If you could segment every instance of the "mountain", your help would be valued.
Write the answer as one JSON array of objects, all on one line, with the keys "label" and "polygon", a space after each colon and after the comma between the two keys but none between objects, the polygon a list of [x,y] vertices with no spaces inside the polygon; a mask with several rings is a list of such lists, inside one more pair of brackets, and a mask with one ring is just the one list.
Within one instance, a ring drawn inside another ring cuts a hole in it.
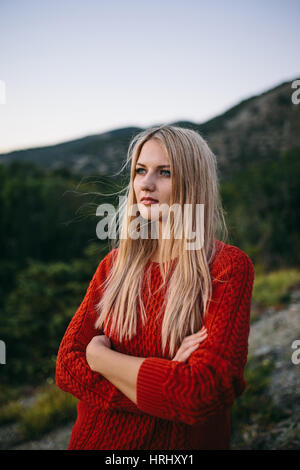
[{"label": "mountain", "polygon": [[5,163],[15,160],[24,162],[27,161],[33,162],[42,167],[48,169],[55,169],[65,167],[76,173],[87,175],[95,174],[112,175],[112,173],[118,172],[122,163],[126,160],[126,154],[129,141],[134,135],[142,129],[130,127],[115,130],[108,132],[89,136],[55,145],[15,151],[5,154],[0,155],[0,162]]},{"label": "mountain", "polygon": [[206,139],[217,156],[222,175],[229,175],[233,172],[264,162],[272,161],[285,151],[296,148],[300,148],[300,106],[292,103],[291,96],[294,91],[291,87],[292,81],[282,84],[266,92],[243,101],[223,114],[196,127]]},{"label": "mountain", "polygon": [[[201,124],[185,121],[178,121],[171,124],[196,129],[206,140],[216,155],[221,178],[225,178],[242,169],[264,162],[271,161],[278,158],[282,152],[294,148],[300,148],[300,105],[293,104],[291,97],[294,91],[291,86],[292,80],[281,84],[265,92],[242,101],[222,114]],[[73,172],[85,175],[111,175],[118,173],[126,161],[128,146],[131,138],[143,129],[135,127],[127,127],[100,134],[93,135],[63,143],[50,146],[15,151],[0,155],[0,162],[5,164],[13,160],[24,161],[31,161],[47,169],[66,167]]]}]

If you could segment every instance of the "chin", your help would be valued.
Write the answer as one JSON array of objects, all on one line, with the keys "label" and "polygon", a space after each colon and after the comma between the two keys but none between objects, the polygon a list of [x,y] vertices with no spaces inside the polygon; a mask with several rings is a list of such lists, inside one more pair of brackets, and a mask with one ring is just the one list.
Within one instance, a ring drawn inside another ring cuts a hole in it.
[{"label": "chin", "polygon": [[138,209],[142,218],[153,222],[158,221],[163,222],[161,221],[165,221],[169,218],[168,217],[169,210],[165,208],[160,206],[160,204],[154,205],[145,206],[144,204],[140,203],[138,205]]},{"label": "chin", "polygon": [[140,213],[141,217],[147,220],[157,221],[162,218],[161,217],[161,216],[158,205],[145,206],[144,204],[140,203],[138,205],[138,209]]}]

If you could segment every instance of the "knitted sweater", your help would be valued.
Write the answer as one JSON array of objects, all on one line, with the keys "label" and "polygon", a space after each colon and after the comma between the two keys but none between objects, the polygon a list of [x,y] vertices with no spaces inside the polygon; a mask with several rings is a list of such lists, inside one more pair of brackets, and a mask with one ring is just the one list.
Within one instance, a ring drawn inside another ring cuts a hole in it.
[{"label": "knitted sweater", "polygon": [[[209,335],[190,356],[186,362],[172,361],[172,357],[162,355],[160,331],[163,317],[155,318],[163,300],[164,289],[153,295],[162,281],[159,264],[149,260],[144,270],[143,299],[147,314],[147,323],[143,326],[139,318],[137,335],[130,340],[119,342],[116,337],[111,337],[112,348],[124,354],[146,358],[140,366],[137,378],[137,406],[104,377],[90,369],[86,361],[85,350],[93,336],[104,332],[95,329],[97,314],[94,307],[101,297],[101,289],[97,289],[107,276],[117,248],[108,253],[100,263],[90,283],[85,296],[69,325],[63,338],[58,352],[56,371],[56,384],[63,390],[70,393],[79,399],[77,407],[77,418],[72,431],[69,449],[133,450],[147,449],[174,450],[211,449],[230,449],[230,409],[235,399],[244,391],[246,384],[243,374],[247,360],[251,299],[254,276],[253,264],[248,256],[240,249],[217,240],[217,252],[210,267],[213,289],[205,324]],[[151,297],[145,282],[146,268],[151,268]]]}]

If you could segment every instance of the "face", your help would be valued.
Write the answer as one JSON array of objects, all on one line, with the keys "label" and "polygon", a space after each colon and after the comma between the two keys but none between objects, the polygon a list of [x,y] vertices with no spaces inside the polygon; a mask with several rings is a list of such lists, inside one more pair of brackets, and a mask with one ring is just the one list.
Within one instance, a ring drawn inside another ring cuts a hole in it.
[{"label": "face", "polygon": [[[136,164],[134,181],[133,185],[139,210],[142,217],[149,220],[161,220],[168,211],[161,206],[161,204],[170,204],[172,185],[172,178],[169,158],[166,150],[160,142],[154,139],[150,139],[143,146]],[[157,202],[151,203],[141,200],[146,197],[153,198]],[[162,210],[160,217],[159,208]]]}]

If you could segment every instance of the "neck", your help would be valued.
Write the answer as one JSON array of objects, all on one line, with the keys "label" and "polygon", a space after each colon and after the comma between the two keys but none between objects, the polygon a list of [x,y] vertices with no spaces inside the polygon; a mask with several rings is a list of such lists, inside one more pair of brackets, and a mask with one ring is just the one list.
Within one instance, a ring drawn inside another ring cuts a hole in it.
[{"label": "neck", "polygon": [[[177,257],[178,257],[178,247],[176,247],[176,242],[172,249],[172,253],[171,250],[171,240],[167,239],[166,238],[164,248],[165,252],[162,252],[162,237],[164,229],[164,225],[162,221],[160,220],[159,219],[158,230],[158,236],[157,240],[158,244],[157,250],[155,252],[151,257],[151,261],[158,262],[160,262],[159,256],[162,255],[162,262],[172,260]],[[170,253],[171,252],[171,256],[166,257],[166,253]]]},{"label": "neck", "polygon": [[[177,256],[178,258],[178,249],[176,249],[173,245],[171,256],[168,256],[168,258],[166,258],[166,253],[161,252],[162,248],[161,247],[161,240],[158,240],[159,243],[158,248],[155,252],[151,257],[151,261],[158,262],[160,262],[160,258],[159,260],[160,255],[162,255],[162,262],[163,262],[175,259]],[[165,247],[167,253],[170,253],[170,249],[168,249],[168,247],[169,246]]]}]

